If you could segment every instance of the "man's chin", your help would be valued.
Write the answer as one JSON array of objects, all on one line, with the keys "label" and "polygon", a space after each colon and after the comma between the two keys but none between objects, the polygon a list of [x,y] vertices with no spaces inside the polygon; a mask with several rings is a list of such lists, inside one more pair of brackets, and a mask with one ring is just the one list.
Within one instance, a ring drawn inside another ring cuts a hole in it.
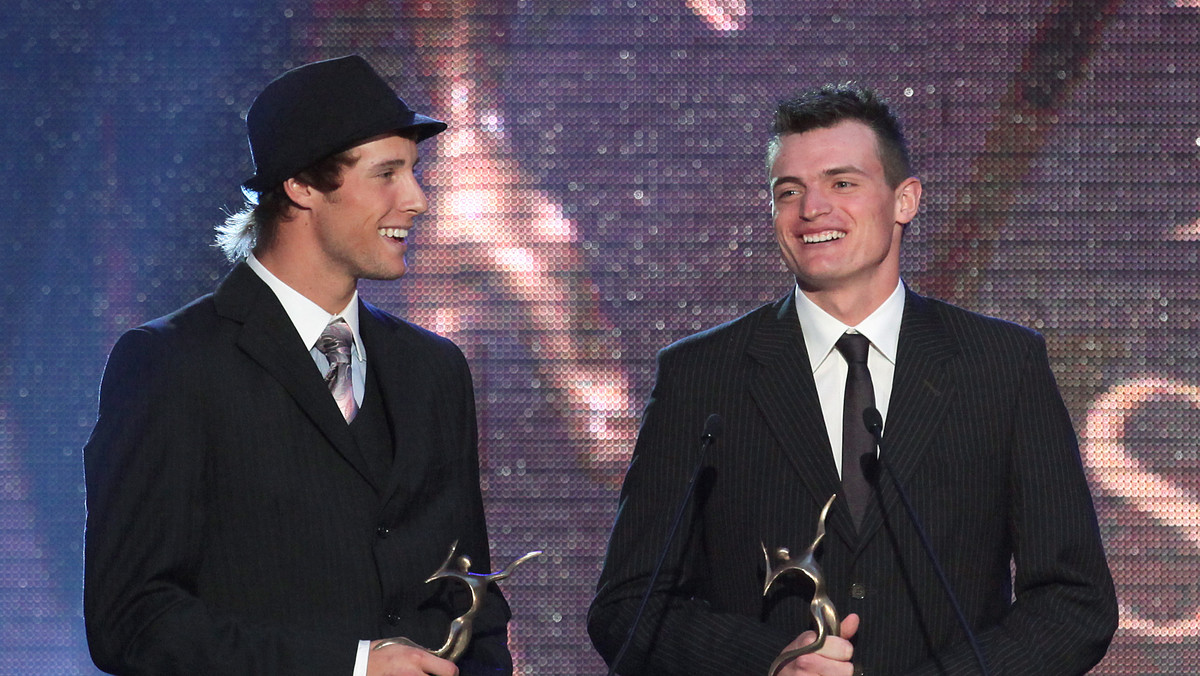
[{"label": "man's chin", "polygon": [[379,269],[368,271],[360,275],[359,279],[378,281],[392,281],[402,278],[407,272],[407,266],[402,266],[397,269]]}]

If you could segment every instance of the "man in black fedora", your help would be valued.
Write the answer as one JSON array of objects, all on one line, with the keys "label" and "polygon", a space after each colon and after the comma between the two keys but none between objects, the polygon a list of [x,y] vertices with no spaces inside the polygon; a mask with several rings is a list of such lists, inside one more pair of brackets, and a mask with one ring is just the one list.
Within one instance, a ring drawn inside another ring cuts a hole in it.
[{"label": "man in black fedora", "polygon": [[301,66],[272,81],[252,104],[246,120],[256,172],[244,185],[251,200],[219,229],[218,242],[236,265],[214,293],[124,334],[112,350],[101,389],[99,417],[85,451],[87,502],[85,617],[91,654],[100,668],[119,674],[451,675],[512,673],[506,642],[507,606],[494,585],[474,624],[474,639],[457,666],[421,650],[380,640],[400,636],[433,649],[442,645],[452,620],[470,606],[466,588],[424,582],[444,560],[453,543],[483,571],[490,565],[480,490],[473,386],[466,361],[456,345],[359,300],[357,280],[403,277],[408,234],[428,204],[413,172],[420,142],[446,129],[446,124],[413,112],[361,57],[352,56]]}]

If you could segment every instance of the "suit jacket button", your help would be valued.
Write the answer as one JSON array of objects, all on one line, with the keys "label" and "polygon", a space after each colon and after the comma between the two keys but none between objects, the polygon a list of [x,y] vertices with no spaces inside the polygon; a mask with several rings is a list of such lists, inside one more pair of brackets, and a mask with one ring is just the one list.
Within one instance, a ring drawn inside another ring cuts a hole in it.
[{"label": "suit jacket button", "polygon": [[389,626],[397,626],[400,622],[400,617],[396,614],[390,613],[385,616],[385,620]]},{"label": "suit jacket button", "polygon": [[384,526],[378,526],[376,532],[377,536],[380,538],[386,538],[390,535],[390,530]]},{"label": "suit jacket button", "polygon": [[865,598],[866,594],[866,587],[861,583],[853,583],[850,588],[850,595],[853,599],[860,600]]}]

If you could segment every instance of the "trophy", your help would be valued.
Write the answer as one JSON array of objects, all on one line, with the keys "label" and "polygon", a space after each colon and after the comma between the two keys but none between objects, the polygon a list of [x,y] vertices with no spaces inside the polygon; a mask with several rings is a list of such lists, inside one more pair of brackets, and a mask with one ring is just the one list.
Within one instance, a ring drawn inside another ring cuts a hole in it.
[{"label": "trophy", "polygon": [[460,581],[467,586],[471,594],[471,606],[465,613],[455,618],[451,623],[447,638],[443,645],[437,649],[429,649],[403,637],[390,638],[375,645],[371,650],[379,650],[390,645],[403,645],[422,649],[438,657],[453,661],[457,661],[465,651],[471,639],[473,621],[483,605],[488,584],[508,578],[519,564],[544,554],[540,550],[528,552],[511,563],[505,570],[483,574],[470,572],[471,560],[463,554],[455,558],[457,540],[451,546],[448,556],[439,568],[424,582],[429,583],[435,580],[446,578]]},{"label": "trophy", "polygon": [[773,557],[760,542],[766,562],[766,574],[763,591],[765,597],[774,583],[782,575],[791,571],[800,571],[815,584],[810,609],[816,627],[817,637],[807,645],[781,653],[770,666],[768,676],[776,676],[784,666],[802,655],[811,653],[821,649],[828,635],[840,633],[840,623],[834,606],[827,594],[824,576],[813,555],[825,534],[825,522],[829,510],[837,495],[833,494],[827,501],[820,513],[815,536],[810,546],[797,558],[793,558],[786,547],[775,548]]}]

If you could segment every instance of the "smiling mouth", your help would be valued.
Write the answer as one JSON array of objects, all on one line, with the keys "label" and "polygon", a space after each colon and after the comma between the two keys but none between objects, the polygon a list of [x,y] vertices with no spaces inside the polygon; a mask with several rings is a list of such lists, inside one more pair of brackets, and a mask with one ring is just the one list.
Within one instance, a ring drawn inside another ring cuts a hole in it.
[{"label": "smiling mouth", "polygon": [[844,232],[830,230],[817,233],[802,235],[803,242],[807,244],[813,244],[831,241],[843,238],[847,235]]},{"label": "smiling mouth", "polygon": [[384,237],[397,241],[404,242],[408,234],[408,229],[398,228],[380,228],[378,232]]}]

